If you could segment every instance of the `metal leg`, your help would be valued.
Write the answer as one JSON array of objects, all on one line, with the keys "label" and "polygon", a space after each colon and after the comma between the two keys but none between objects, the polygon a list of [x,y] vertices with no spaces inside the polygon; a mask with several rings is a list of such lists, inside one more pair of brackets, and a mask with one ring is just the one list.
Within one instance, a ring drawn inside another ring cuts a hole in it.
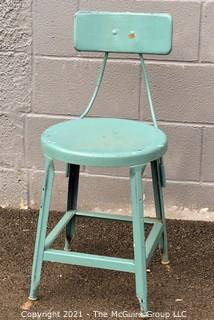
[{"label": "metal leg", "polygon": [[50,203],[51,199],[52,189],[54,174],[54,167],[53,162],[50,158],[45,158],[45,173],[43,186],[41,199],[41,203],[38,222],[36,239],[32,271],[31,285],[29,299],[32,300],[38,300],[38,290],[40,282],[42,267],[43,256],[48,219]]},{"label": "metal leg", "polygon": [[[79,174],[80,166],[78,165],[72,164],[68,164],[68,178],[69,176],[68,183],[68,189],[67,206],[67,210],[75,210],[77,207],[78,187],[79,181]],[[66,230],[65,245],[64,250],[70,250],[70,244],[75,232],[75,215],[68,223],[66,226]]]},{"label": "metal leg", "polygon": [[163,264],[167,264],[169,263],[168,250],[167,233],[166,228],[165,214],[164,209],[163,195],[161,183],[158,160],[151,162],[152,179],[153,183],[153,190],[154,194],[155,206],[156,214],[157,218],[161,220],[163,224],[163,233],[159,245],[161,250],[162,256],[162,262]]},{"label": "metal leg", "polygon": [[137,297],[139,300],[142,312],[146,314],[148,310],[147,299],[147,284],[146,261],[146,249],[145,245],[144,224],[143,200],[142,181],[142,173],[146,167],[134,167],[130,169],[131,191],[132,212],[133,218],[133,229],[134,251],[134,256],[135,264],[136,272],[135,270],[136,293]]}]

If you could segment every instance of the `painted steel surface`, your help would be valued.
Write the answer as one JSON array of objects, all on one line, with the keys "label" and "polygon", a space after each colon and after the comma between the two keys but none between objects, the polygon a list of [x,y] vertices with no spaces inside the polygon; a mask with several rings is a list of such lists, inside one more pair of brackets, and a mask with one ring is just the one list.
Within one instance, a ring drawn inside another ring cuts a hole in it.
[{"label": "painted steel surface", "polygon": [[122,52],[133,53],[168,54],[170,52],[172,45],[172,20],[170,15],[166,14],[144,13],[136,13],[92,12],[79,11],[75,16],[74,25],[74,47],[80,51]]},{"label": "painted steel surface", "polygon": [[[171,16],[164,14],[106,13],[80,12],[75,15],[75,45],[78,50],[105,51],[103,63],[94,92],[88,106],[78,119],[63,122],[50,127],[42,134],[41,142],[46,164],[36,239],[29,300],[37,300],[43,261],[64,263],[129,272],[135,273],[136,293],[142,311],[145,315],[148,310],[147,277],[146,268],[157,246],[161,249],[162,264],[169,263],[166,227],[162,188],[165,184],[165,173],[162,157],[167,149],[167,137],[158,127],[154,109],[149,81],[142,53],[151,53],[166,54],[171,50],[172,25]],[[103,77],[108,57],[108,52],[122,52],[139,53],[141,66],[153,123],[153,125],[139,121],[108,118],[85,118],[91,109],[97,96]],[[132,216],[126,217],[109,214],[79,211],[77,204],[80,165],[88,166],[129,167],[130,177]],[[94,255],[70,251],[75,229],[75,220],[77,216],[124,221],[132,223],[134,244],[134,260]],[[68,189],[67,212],[48,235],[46,235],[54,172],[53,160],[60,160],[66,164],[66,175],[68,179]],[[151,166],[156,218],[144,218],[142,176],[146,166],[150,162]],[[64,251],[52,249],[51,246],[64,227],[66,230]],[[145,223],[152,224],[151,232],[145,240],[144,227]]]},{"label": "painted steel surface", "polygon": [[71,120],[54,125],[48,128],[42,135],[41,141],[44,154],[51,158],[63,161],[67,163],[72,163],[81,165],[102,166],[132,166],[147,163],[161,157],[167,151],[167,137],[161,130],[151,125],[138,121],[121,119],[103,118],[87,118],[79,120]]}]

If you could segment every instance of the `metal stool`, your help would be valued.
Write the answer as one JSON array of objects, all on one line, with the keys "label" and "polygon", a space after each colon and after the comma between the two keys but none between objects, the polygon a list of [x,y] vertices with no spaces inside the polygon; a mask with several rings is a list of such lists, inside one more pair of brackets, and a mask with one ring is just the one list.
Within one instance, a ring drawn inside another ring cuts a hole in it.
[{"label": "metal stool", "polygon": [[[75,48],[80,51],[94,51],[105,52],[103,63],[94,93],[88,106],[79,119],[67,121],[51,126],[42,134],[41,142],[45,160],[45,173],[34,255],[30,294],[29,299],[34,300],[38,299],[38,290],[40,282],[43,261],[48,261],[130,272],[134,272],[136,281],[136,295],[139,300],[141,309],[145,314],[148,310],[147,291],[147,277],[146,268],[155,249],[159,246],[161,250],[163,264],[168,262],[167,238],[162,189],[165,184],[165,177],[162,157],[167,149],[167,136],[158,128],[152,101],[150,87],[144,62],[143,54],[167,54],[171,51],[172,35],[172,21],[170,16],[166,14],[124,13],[100,12],[79,12],[75,15],[74,36]],[[139,55],[152,118],[153,125],[131,120],[107,118],[85,118],[92,107],[98,93],[102,80],[109,52],[137,53]],[[77,209],[77,202],[79,171],[81,165],[89,166],[130,167],[132,217],[92,212],[82,212]],[[74,252],[70,251],[70,244],[74,234],[75,216],[85,216],[95,218],[129,221],[133,224],[134,252],[134,259],[125,259]],[[68,188],[68,198],[67,211],[50,233],[46,235],[54,172],[53,160],[58,160],[67,164]],[[154,195],[156,214],[156,218],[144,218],[143,203],[142,176],[145,166],[151,164]],[[66,231],[65,246],[64,250],[51,249],[51,246],[64,227]],[[144,227],[145,223],[152,224],[151,230],[146,240],[144,233]]]}]

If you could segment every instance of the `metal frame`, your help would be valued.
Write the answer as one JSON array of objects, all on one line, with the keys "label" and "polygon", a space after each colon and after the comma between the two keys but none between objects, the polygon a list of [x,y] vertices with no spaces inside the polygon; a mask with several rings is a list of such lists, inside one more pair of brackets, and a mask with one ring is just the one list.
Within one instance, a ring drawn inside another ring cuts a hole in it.
[{"label": "metal frame", "polygon": [[45,246],[46,234],[48,219],[50,204],[51,199],[52,189],[54,174],[54,165],[52,160],[46,157],[45,160],[45,173],[42,191],[40,211],[39,212],[39,217],[37,231],[35,247],[34,254],[32,271],[31,284],[29,299],[32,300],[37,300],[38,294],[38,290],[40,282],[42,267],[43,258]]},{"label": "metal frame", "polygon": [[[43,261],[57,262],[91,267],[102,268],[127,272],[131,272],[135,274],[136,294],[139,300],[141,309],[146,314],[148,310],[147,283],[147,276],[146,269],[155,249],[159,246],[161,250],[163,264],[169,263],[168,254],[167,238],[165,218],[162,188],[166,185],[164,165],[162,158],[156,160],[151,162],[151,167],[156,214],[156,218],[144,218],[142,176],[145,169],[145,164],[130,168],[131,201],[132,207],[132,216],[127,216],[90,212],[85,212],[77,210],[77,204],[80,166],[77,164],[67,164],[68,188],[67,211],[50,233],[46,236],[47,227],[51,196],[54,173],[53,159],[45,158],[45,173],[38,224],[33,264],[30,294],[28,299],[35,300],[38,298],[38,292],[40,281]],[[74,252],[70,251],[70,245],[74,236],[75,226],[75,221],[77,216],[82,216],[92,218],[106,219],[131,222],[133,227],[134,253],[134,259],[127,259]],[[142,54],[139,54],[141,66],[153,124],[156,128],[158,127],[148,78],[146,68]],[[87,107],[80,117],[82,119],[90,112],[99,91],[102,81],[108,57],[108,52],[105,52],[103,63],[98,78],[95,90]],[[64,251],[50,248],[60,233],[65,228],[66,230]],[[147,223],[153,225],[147,239],[145,239],[144,226]]]},{"label": "metal frame", "polygon": [[[78,188],[79,182],[79,176],[80,166],[78,165],[72,164],[68,164],[67,166],[67,170],[66,174],[68,178],[68,187],[67,206],[67,210],[77,209]],[[64,250],[69,250],[70,248],[70,244],[75,232],[75,217],[71,217],[69,222],[67,223],[66,228],[65,245]]]},{"label": "metal frame", "polygon": [[[44,253],[50,249],[52,245],[59,235],[64,229],[68,223],[72,220],[74,221],[77,216],[82,217],[93,218],[97,219],[112,220],[127,222],[131,223],[133,222],[133,218],[129,216],[123,215],[111,214],[95,212],[87,212],[72,210],[66,211],[62,218],[58,222],[49,234],[46,236],[44,249]],[[163,225],[160,219],[152,218],[144,218],[144,224],[152,224],[152,228],[149,234],[145,243],[146,249],[146,264],[148,265],[151,257],[159,242],[163,232]],[[69,252],[65,257],[69,257]],[[55,252],[59,250],[55,250],[50,252]],[[43,259],[47,261],[49,259]],[[63,258],[65,255],[63,253]],[[78,253],[81,254],[83,253]]]},{"label": "metal frame", "polygon": [[[165,185],[165,172],[162,158],[155,160],[151,164],[154,198],[155,202],[156,218],[144,218],[143,207],[142,174],[145,168],[145,165],[130,168],[131,197],[132,207],[132,216],[127,216],[90,212],[85,212],[77,210],[77,204],[80,166],[77,164],[67,164],[68,190],[67,207],[67,211],[50,233],[46,236],[48,217],[54,172],[53,160],[46,157],[45,160],[46,165],[45,174],[38,225],[33,265],[30,294],[29,299],[34,300],[38,299],[38,290],[41,276],[42,262],[47,261],[71,264],[92,267],[108,269],[135,273],[136,293],[140,303],[141,309],[145,314],[148,310],[147,285],[147,278],[146,269],[154,251],[158,245],[161,250],[163,264],[168,264],[168,247],[162,189]],[[132,222],[133,227],[134,249],[134,259],[126,259],[87,254],[83,253],[70,251],[70,245],[75,232],[75,221],[77,216],[83,216],[92,218],[107,219],[129,222]],[[141,68],[143,75],[154,127],[157,127],[157,123],[150,90],[149,82],[142,54],[140,54]],[[103,77],[108,57],[108,53],[106,53],[94,93],[87,108],[79,118],[84,118],[91,109],[98,93]],[[64,251],[51,249],[52,244],[64,228],[66,229],[65,242]],[[146,240],[145,241],[144,226],[146,223],[153,224],[152,228]]]},{"label": "metal frame", "polygon": [[[156,218],[144,218],[143,206],[142,174],[146,166],[130,167],[130,174],[132,213],[132,216],[112,214],[107,213],[91,212],[77,210],[77,202],[79,175],[79,166],[68,164],[68,201],[67,205],[68,209],[49,234],[46,235],[54,172],[53,160],[46,158],[46,167],[38,225],[34,257],[31,283],[31,287],[29,299],[34,300],[38,300],[38,290],[41,276],[42,262],[45,261],[63,263],[91,267],[101,268],[126,272],[131,272],[135,274],[136,286],[136,294],[139,300],[142,312],[148,312],[147,291],[147,278],[146,269],[154,252],[158,245],[161,249],[163,263],[168,263],[167,238],[163,202],[162,188],[158,163],[158,160],[151,163],[156,214]],[[134,249],[134,259],[128,259],[96,255],[82,253],[69,251],[71,241],[74,235],[74,226],[76,217],[84,217],[100,219],[107,219],[127,222],[132,223],[133,227]],[[59,235],[66,228],[65,246],[64,250],[57,250],[50,248]],[[146,240],[145,238],[144,229],[144,224],[150,224],[152,227]]]},{"label": "metal frame", "polygon": [[103,78],[107,62],[108,58],[108,52],[106,52],[104,56],[104,57],[101,69],[94,92],[88,105],[84,112],[81,114],[79,118],[81,119],[85,117],[89,113],[92,108],[99,91]]}]

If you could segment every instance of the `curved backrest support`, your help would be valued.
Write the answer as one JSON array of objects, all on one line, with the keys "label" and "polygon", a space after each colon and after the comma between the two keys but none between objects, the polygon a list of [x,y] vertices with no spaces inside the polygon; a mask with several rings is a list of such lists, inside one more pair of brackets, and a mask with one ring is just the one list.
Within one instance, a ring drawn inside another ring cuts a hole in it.
[{"label": "curved backrest support", "polygon": [[108,53],[106,52],[104,57],[102,65],[98,78],[96,86],[94,92],[88,105],[84,112],[80,115],[80,117],[81,119],[85,117],[90,111],[92,108],[99,91],[103,78],[103,77],[105,70],[108,57]]},{"label": "curved backrest support", "polygon": [[148,13],[141,13],[101,12],[88,12],[80,11],[76,13],[74,21],[74,47],[80,51],[87,51],[131,53],[154,54],[167,54],[171,51],[172,43],[172,19],[170,15],[162,13],[158,14]]},{"label": "curved backrest support", "polygon": [[152,119],[154,126],[157,127],[157,122],[152,99],[151,91],[147,74],[146,67],[144,63],[143,54],[167,54],[171,51],[172,45],[172,19],[170,15],[162,13],[158,14],[139,13],[90,12],[81,11],[76,13],[74,23],[74,47],[80,51],[92,51],[105,52],[105,54],[102,67],[98,78],[96,87],[88,106],[85,111],[81,114],[80,118],[84,118],[88,114],[92,107],[97,96],[103,77],[108,57],[108,52],[127,53],[138,53],[140,57],[142,71]]}]

